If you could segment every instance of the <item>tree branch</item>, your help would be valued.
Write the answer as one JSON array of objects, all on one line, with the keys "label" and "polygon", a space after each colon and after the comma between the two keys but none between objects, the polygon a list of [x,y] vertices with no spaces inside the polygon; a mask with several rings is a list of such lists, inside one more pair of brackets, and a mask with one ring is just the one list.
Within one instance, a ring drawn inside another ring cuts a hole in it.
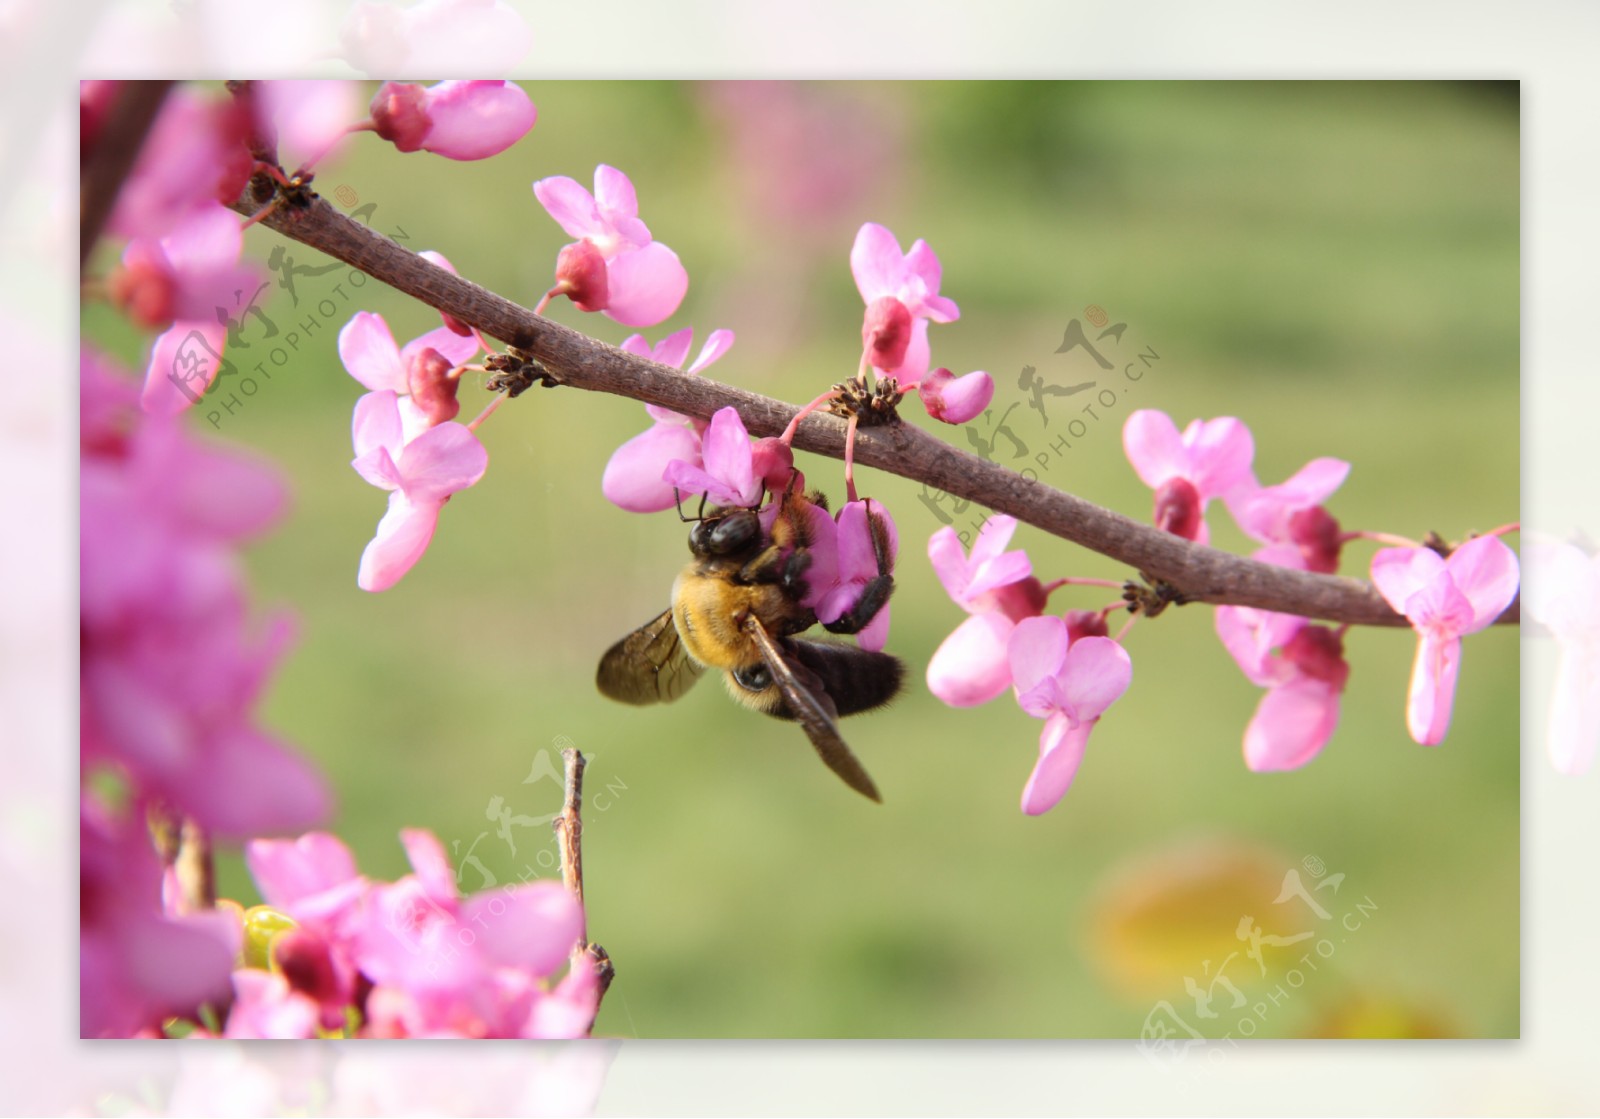
[{"label": "tree branch", "polygon": [[[1304,572],[1267,564],[1193,543],[1022,476],[948,444],[904,422],[859,430],[854,460],[971,501],[1108,556],[1174,588],[1185,601],[1246,606],[1359,625],[1407,626],[1406,619],[1391,609],[1370,583],[1357,579]],[[541,316],[429,263],[388,238],[335,211],[323,198],[313,196],[305,206],[280,206],[260,223],[337,259],[536,358],[560,385],[623,396],[705,419],[726,405],[735,407],[749,432],[759,436],[778,436],[798,410],[796,406],[680,371],[627,353]],[[845,446],[845,421],[816,412],[800,423],[793,446],[842,460]],[[266,196],[269,181],[255,182],[233,208],[253,216]],[[1511,624],[1519,620],[1519,602],[1514,602],[1497,621]]]},{"label": "tree branch", "polygon": [[565,775],[563,810],[551,824],[557,837],[564,886],[584,908],[585,928],[584,940],[573,950],[574,963],[578,956],[587,956],[596,973],[598,985],[597,1010],[615,976],[614,964],[605,949],[587,939],[587,909],[584,898],[581,840],[582,832],[581,812],[583,775],[587,760],[577,748],[562,749]]}]

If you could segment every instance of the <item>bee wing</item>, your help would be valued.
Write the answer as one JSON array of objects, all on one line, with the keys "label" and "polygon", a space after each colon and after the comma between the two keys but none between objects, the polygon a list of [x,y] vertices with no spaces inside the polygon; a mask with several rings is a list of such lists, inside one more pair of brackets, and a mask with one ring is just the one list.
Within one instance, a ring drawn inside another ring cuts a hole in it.
[{"label": "bee wing", "polygon": [[755,643],[792,716],[801,726],[824,763],[848,785],[874,801],[881,803],[881,797],[873,781],[841,737],[835,724],[836,710],[820,678],[806,666],[791,659],[755,616],[747,615],[743,626]]},{"label": "bee wing", "polygon": [[610,699],[634,705],[645,705],[676,700],[688,690],[704,671],[703,667],[690,658],[681,643],[670,609],[615,643],[601,658],[596,680],[599,691]]}]

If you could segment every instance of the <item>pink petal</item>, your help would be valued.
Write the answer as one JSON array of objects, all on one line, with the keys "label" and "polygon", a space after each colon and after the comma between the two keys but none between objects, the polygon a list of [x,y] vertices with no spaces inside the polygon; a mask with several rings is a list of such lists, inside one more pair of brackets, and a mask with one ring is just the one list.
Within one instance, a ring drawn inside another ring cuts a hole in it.
[{"label": "pink petal", "polygon": [[233,973],[235,997],[227,1019],[224,1037],[237,1040],[280,1040],[309,1039],[315,1037],[320,1011],[313,1000],[291,989],[282,975],[254,968],[241,968]]},{"label": "pink petal", "polygon": [[1288,770],[1305,765],[1317,755],[1336,729],[1340,707],[1339,691],[1326,682],[1310,677],[1300,677],[1268,690],[1263,697],[1245,733],[1243,751],[1248,768],[1256,772]]},{"label": "pink petal", "polygon": [[608,274],[610,301],[603,313],[622,325],[640,328],[654,326],[672,315],[679,307],[687,291],[689,280],[677,254],[660,242],[652,242],[642,247],[622,252],[609,261]]},{"label": "pink petal", "polygon": [[1187,476],[1188,453],[1173,421],[1165,412],[1145,409],[1134,412],[1125,423],[1123,437],[1125,453],[1138,476],[1145,484],[1154,489],[1173,476]]},{"label": "pink petal", "polygon": [[[929,411],[935,418],[950,424],[959,424],[967,422],[985,411],[992,400],[994,392],[994,382],[988,373],[980,370],[969,373],[958,378],[951,378],[937,391],[937,410],[930,405]],[[923,397],[926,404],[929,396],[925,391]]]},{"label": "pink petal", "polygon": [[380,314],[363,311],[357,313],[340,331],[338,342],[339,356],[346,370],[363,385],[373,391],[392,390],[397,393],[409,392],[406,369],[390,329]]},{"label": "pink petal", "polygon": [[1081,721],[1092,721],[1098,717],[1127,690],[1131,682],[1132,670],[1130,656],[1120,644],[1108,637],[1087,637],[1071,644],[1062,666],[1063,690],[1075,716]]},{"label": "pink petal", "polygon": [[153,415],[171,416],[180,413],[199,401],[218,374],[227,337],[225,325],[211,321],[176,321],[172,327],[157,337],[153,346],[140,399],[142,410]]},{"label": "pink petal", "polygon": [[[352,444],[359,460],[378,448],[387,451],[391,458],[398,456],[404,445],[398,397],[394,390],[382,390],[365,394],[356,402],[352,418]],[[382,482],[369,478],[373,484],[391,488]]]},{"label": "pink petal", "polygon": [[692,327],[686,327],[665,337],[654,346],[649,356],[659,363],[678,368],[682,368],[692,342],[693,331]]},{"label": "pink petal", "polygon": [[1016,624],[1002,614],[981,614],[969,617],[946,638],[930,660],[926,675],[929,691],[946,704],[955,707],[968,707],[983,704],[1002,694],[1012,683],[1007,651],[1008,641]]},{"label": "pink petal", "polygon": [[525,91],[515,83],[503,81],[444,81],[426,90],[427,112],[433,123],[422,145],[425,150],[456,160],[475,160],[490,157],[507,149],[527,134],[537,120],[537,109]]},{"label": "pink petal", "polygon": [[[479,352],[479,341],[474,334],[461,335],[442,325],[407,343],[400,351],[398,357],[403,369],[409,369],[411,362],[425,350],[434,349],[454,366],[462,365],[472,360]],[[409,392],[409,380],[406,385],[395,390],[399,392]]]},{"label": "pink petal", "polygon": [[293,169],[305,163],[319,161],[331,147],[345,136],[347,128],[362,117],[357,83],[341,80],[262,81],[255,85],[258,113],[276,131],[280,158],[285,168]]},{"label": "pink petal", "polygon": [[692,374],[697,373],[718,360],[729,351],[735,340],[734,332],[727,329],[716,329],[709,335],[700,353],[686,371]]},{"label": "pink petal", "polygon": [[245,846],[246,864],[264,901],[277,908],[286,908],[301,900],[324,892],[357,878],[358,872],[354,858],[343,842],[335,836],[324,832],[309,832],[293,840],[254,839]]},{"label": "pink petal", "polygon": [[612,166],[601,164],[596,167],[594,198],[607,221],[614,224],[637,218],[638,208],[636,191],[628,176]]},{"label": "pink petal", "polygon": [[1031,816],[1040,815],[1056,805],[1066,793],[1076,774],[1083,758],[1088,737],[1094,726],[1094,720],[1073,727],[1067,717],[1058,715],[1047,720],[1040,736],[1040,754],[1022,794],[1021,807],[1024,813]]},{"label": "pink petal", "polygon": [[1471,604],[1472,619],[1464,633],[1474,632],[1491,624],[1506,608],[1516,596],[1519,584],[1519,566],[1516,554],[1499,537],[1483,536],[1467,541],[1454,551],[1445,564],[1456,586]]},{"label": "pink petal", "polygon": [[161,239],[162,250],[173,270],[185,273],[216,272],[237,264],[242,250],[242,231],[240,218],[221,204],[208,201],[198,207]]},{"label": "pink petal", "polygon": [[662,511],[674,507],[675,501],[672,487],[663,477],[668,464],[677,459],[697,466],[701,463],[700,440],[693,430],[682,424],[657,423],[644,432],[627,441],[614,452],[607,464],[602,479],[602,492],[609,501],[625,510],[641,513]]},{"label": "pink petal", "polygon": [[935,531],[929,540],[928,551],[930,563],[946,592],[956,604],[964,604],[968,582],[968,562],[958,534],[954,528],[946,526]]},{"label": "pink petal", "polygon": [[1593,763],[1600,740],[1600,654],[1574,645],[1563,645],[1559,655],[1550,708],[1547,743],[1552,763],[1558,772],[1575,776],[1585,774]]},{"label": "pink petal", "polygon": [[1440,570],[1429,582],[1407,599],[1404,612],[1415,628],[1422,631],[1459,637],[1467,631],[1473,617],[1471,604],[1455,585],[1448,570]]},{"label": "pink petal", "polygon": [[760,499],[763,482],[754,476],[752,452],[748,434],[736,410],[729,405],[715,413],[703,438],[701,452],[706,472],[720,484],[722,495],[732,499],[722,503],[752,506]]},{"label": "pink petal", "polygon": [[1269,687],[1280,683],[1293,674],[1293,668],[1280,657],[1274,657],[1272,653],[1288,643],[1307,622],[1304,617],[1243,607],[1221,606],[1215,612],[1214,624],[1219,638],[1251,683],[1261,687]]},{"label": "pink petal", "polygon": [[425,829],[407,828],[400,831],[400,839],[416,878],[430,899],[441,905],[452,903],[458,898],[455,875],[444,847],[437,837]]},{"label": "pink petal", "polygon": [[1461,642],[1459,637],[1439,638],[1424,633],[1420,637],[1411,680],[1407,712],[1408,728],[1414,740],[1423,745],[1437,745],[1443,741],[1450,724],[1457,678],[1460,665]]},{"label": "pink petal", "polygon": [[374,538],[363,551],[358,574],[358,586],[370,592],[387,590],[400,580],[423,555],[432,537],[442,505],[437,499],[413,502],[399,489],[390,494],[388,511],[380,521]]},{"label": "pink petal", "polygon": [[1009,543],[1018,525],[1016,518],[1002,514],[997,514],[988,518],[980,529],[979,534],[972,547],[970,561],[974,569],[1001,556]]},{"label": "pink petal", "polygon": [[599,239],[607,234],[594,198],[583,186],[567,176],[553,176],[533,182],[533,190],[538,201],[567,234],[578,239],[588,238]]},{"label": "pink petal", "polygon": [[1188,448],[1190,463],[1189,477],[1204,498],[1219,497],[1249,477],[1253,458],[1253,438],[1247,426],[1234,417],[1222,417],[1201,424],[1198,429],[1191,425],[1192,440],[1186,432],[1185,442]]},{"label": "pink petal", "polygon": [[952,300],[937,295],[942,276],[941,265],[935,253],[922,239],[917,239],[905,256],[902,289],[910,297],[910,309],[915,316],[942,324],[959,319],[959,308]]},{"label": "pink petal", "polygon": [[1269,488],[1282,503],[1298,508],[1306,508],[1323,503],[1346,481],[1352,465],[1344,460],[1325,457],[1313,460],[1284,482]]},{"label": "pink petal", "polygon": [[[1032,693],[1038,685],[1061,672],[1069,650],[1069,641],[1065,620],[1056,616],[1028,617],[1017,623],[1008,640],[1007,654],[1013,685],[1020,694]],[[1031,714],[1038,716],[1046,713],[1025,708]]]},{"label": "pink petal", "polygon": [[891,622],[891,605],[886,602],[873,617],[871,621],[857,634],[857,642],[862,649],[875,652],[880,651],[885,647]]},{"label": "pink petal", "polygon": [[897,295],[905,261],[896,238],[886,227],[869,221],[860,227],[850,254],[851,270],[859,291],[865,303],[869,304],[881,296]]},{"label": "pink petal", "polygon": [[904,357],[899,365],[892,369],[884,370],[885,374],[894,376],[903,381],[909,382],[922,377],[928,372],[931,361],[931,353],[928,338],[928,322],[926,318],[917,317],[912,320],[911,330]]},{"label": "pink petal", "polygon": [[407,444],[397,460],[406,491],[413,501],[440,500],[476,483],[487,469],[488,453],[474,433],[463,424],[448,422],[434,426]]},{"label": "pink petal", "polygon": [[332,795],[318,770],[293,751],[261,733],[242,726],[211,736],[204,753],[192,760],[189,771],[182,776],[178,797],[186,812],[216,837],[235,839],[298,831],[325,823],[332,811]]},{"label": "pink petal", "polygon": [[523,970],[537,977],[547,977],[562,968],[584,931],[584,915],[581,905],[556,881],[538,881],[510,888],[483,893],[466,900],[461,907],[462,924],[478,933],[477,947],[494,963]]},{"label": "pink petal", "polygon": [[1431,549],[1419,547],[1405,548],[1383,548],[1374,555],[1370,568],[1370,576],[1376,588],[1393,609],[1404,614],[1407,601],[1440,572],[1444,569],[1444,561]]}]

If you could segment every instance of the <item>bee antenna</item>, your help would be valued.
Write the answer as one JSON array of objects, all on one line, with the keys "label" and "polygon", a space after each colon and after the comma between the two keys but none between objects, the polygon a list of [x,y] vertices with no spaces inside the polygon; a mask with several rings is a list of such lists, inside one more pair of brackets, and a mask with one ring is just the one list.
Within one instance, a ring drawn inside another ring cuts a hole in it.
[{"label": "bee antenna", "polygon": [[690,523],[691,519],[684,516],[681,507],[681,495],[678,487],[674,486],[673,489],[675,501],[675,508],[681,522],[686,523]]}]

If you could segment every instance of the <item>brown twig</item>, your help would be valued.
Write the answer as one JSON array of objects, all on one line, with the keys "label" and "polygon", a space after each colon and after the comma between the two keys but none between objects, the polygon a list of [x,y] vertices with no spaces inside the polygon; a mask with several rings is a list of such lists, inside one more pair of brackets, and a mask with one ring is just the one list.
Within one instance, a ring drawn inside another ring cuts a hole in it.
[{"label": "brown twig", "polygon": [[[1391,609],[1372,585],[1363,580],[1295,571],[1192,543],[1028,478],[954,447],[903,421],[860,430],[854,461],[893,473],[1005,514],[1117,560],[1164,584],[1181,601],[1241,605],[1358,625],[1407,626],[1406,619]],[[798,410],[796,406],[674,369],[622,351],[548,319],[435,266],[373,230],[339,213],[318,196],[300,206],[281,206],[261,224],[323,252],[534,357],[560,385],[623,396],[705,419],[727,405],[735,407],[748,430],[757,436],[779,435]],[[843,459],[846,422],[821,413],[809,416],[799,425],[793,445],[812,452]],[[262,204],[247,193],[233,208],[251,216]],[[1514,623],[1521,616],[1516,602],[1497,620]]]},{"label": "brown twig", "polygon": [[587,939],[587,908],[585,904],[581,845],[582,829],[581,811],[583,775],[587,760],[577,748],[564,748],[562,752],[565,776],[563,809],[551,824],[557,837],[564,886],[585,909],[585,933],[583,941],[574,949],[574,958],[586,954],[597,973],[599,989],[596,1006],[603,999],[615,975],[615,968],[604,948]]},{"label": "brown twig", "polygon": [[131,81],[122,81],[93,147],[85,156],[81,170],[80,193],[80,267],[87,260],[111,212],[122,183],[133,165],[167,94],[174,83],[170,81]]}]

